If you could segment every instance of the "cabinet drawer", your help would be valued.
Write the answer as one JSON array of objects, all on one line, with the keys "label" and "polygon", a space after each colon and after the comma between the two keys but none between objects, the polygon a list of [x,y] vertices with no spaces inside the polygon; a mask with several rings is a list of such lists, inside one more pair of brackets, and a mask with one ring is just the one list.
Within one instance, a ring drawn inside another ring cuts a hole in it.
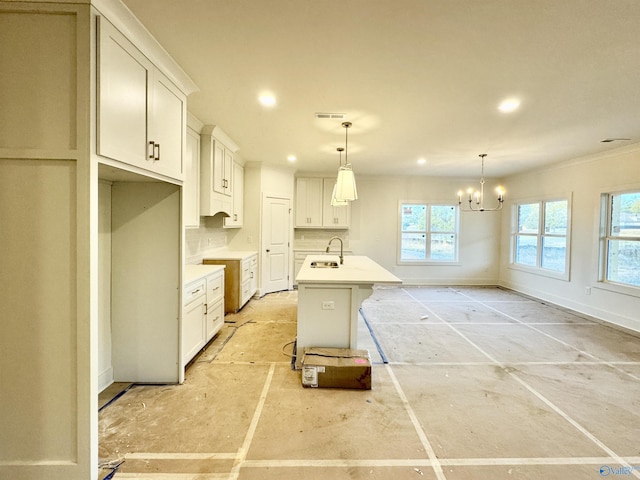
[{"label": "cabinet drawer", "polygon": [[243,283],[251,279],[251,259],[247,259],[242,261],[241,282],[241,283]]},{"label": "cabinet drawer", "polygon": [[241,307],[249,300],[252,294],[251,289],[251,280],[247,281],[242,284],[241,301]]},{"label": "cabinet drawer", "polygon": [[183,299],[183,304],[187,304],[202,295],[205,295],[206,287],[206,283],[204,278],[186,285],[184,290]]},{"label": "cabinet drawer", "polygon": [[208,342],[216,333],[220,331],[224,323],[224,305],[222,299],[217,302],[213,304],[209,304],[207,309],[206,320],[206,338]]},{"label": "cabinet drawer", "polygon": [[210,304],[222,298],[224,291],[224,281],[222,275],[217,274],[207,277],[206,283],[207,289],[207,303]]}]

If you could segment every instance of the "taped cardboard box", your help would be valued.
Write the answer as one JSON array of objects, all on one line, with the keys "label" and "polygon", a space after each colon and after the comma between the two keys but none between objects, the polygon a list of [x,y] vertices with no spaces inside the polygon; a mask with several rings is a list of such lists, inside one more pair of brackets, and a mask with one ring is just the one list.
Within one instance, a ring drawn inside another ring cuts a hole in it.
[{"label": "taped cardboard box", "polygon": [[362,389],[371,390],[371,363],[368,350],[363,350],[313,347],[306,350],[302,363],[302,383],[304,387]]}]

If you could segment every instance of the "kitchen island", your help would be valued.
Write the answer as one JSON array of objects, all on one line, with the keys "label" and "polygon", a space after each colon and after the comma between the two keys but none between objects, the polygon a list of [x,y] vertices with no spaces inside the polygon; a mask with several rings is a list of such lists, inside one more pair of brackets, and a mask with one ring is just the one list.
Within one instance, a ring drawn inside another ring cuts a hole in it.
[{"label": "kitchen island", "polygon": [[296,278],[298,285],[297,339],[296,344],[296,368],[300,368],[305,350],[312,347],[357,348],[358,313],[362,302],[372,294],[374,284],[402,284],[401,280],[366,256],[345,256],[343,265],[337,255],[308,255],[305,260]]}]

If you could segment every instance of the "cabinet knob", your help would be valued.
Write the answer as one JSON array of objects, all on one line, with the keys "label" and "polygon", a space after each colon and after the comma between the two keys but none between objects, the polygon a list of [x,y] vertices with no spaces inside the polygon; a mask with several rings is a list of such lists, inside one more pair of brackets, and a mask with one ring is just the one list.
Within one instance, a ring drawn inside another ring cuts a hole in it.
[{"label": "cabinet knob", "polygon": [[270,251],[270,249],[266,249],[266,252],[269,253]]}]

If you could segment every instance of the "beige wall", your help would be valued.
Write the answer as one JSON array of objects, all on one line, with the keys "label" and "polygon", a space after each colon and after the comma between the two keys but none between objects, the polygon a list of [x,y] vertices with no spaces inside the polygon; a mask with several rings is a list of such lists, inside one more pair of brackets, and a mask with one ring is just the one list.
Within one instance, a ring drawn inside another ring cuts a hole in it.
[{"label": "beige wall", "polygon": [[[605,154],[586,157],[542,170],[510,177],[505,179],[508,196],[502,218],[500,261],[500,283],[505,286],[597,317],[620,325],[640,331],[640,293],[613,289],[598,281],[600,203],[601,193],[640,188],[640,146],[636,145],[617,149]],[[572,211],[570,279],[566,281],[516,270],[510,267],[510,225],[512,204],[520,200],[539,199],[548,195],[572,194]],[[587,287],[591,287],[589,295]]]},{"label": "beige wall", "polygon": [[[373,177],[357,176],[358,200],[352,203],[351,217],[352,221],[349,233],[349,245],[354,254],[367,255],[399,277],[407,284],[496,284],[498,280],[498,263],[500,212],[488,212],[478,213],[460,212],[460,256],[458,265],[439,266],[435,265],[397,265],[399,201],[408,201],[445,204],[456,204],[458,190],[477,181],[477,179],[457,179],[426,177]],[[487,180],[487,191],[494,191],[493,181]]]}]

